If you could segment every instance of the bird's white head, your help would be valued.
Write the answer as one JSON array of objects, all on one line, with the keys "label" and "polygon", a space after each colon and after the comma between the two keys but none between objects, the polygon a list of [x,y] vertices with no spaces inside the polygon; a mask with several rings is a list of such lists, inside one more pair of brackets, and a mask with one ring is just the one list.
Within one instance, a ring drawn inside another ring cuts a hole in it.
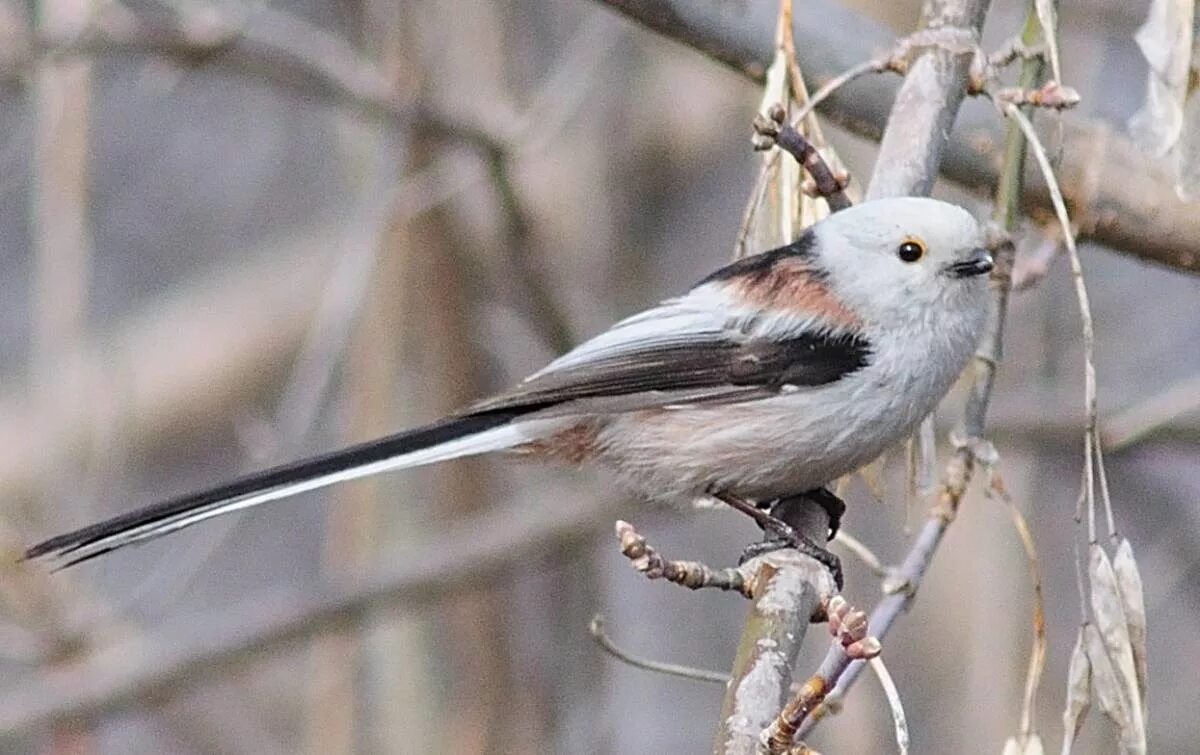
[{"label": "bird's white head", "polygon": [[923,318],[962,309],[985,308],[987,274],[992,268],[992,258],[984,247],[983,231],[975,219],[961,207],[931,198],[903,197],[868,201],[836,213],[813,227],[820,267],[829,276],[831,287],[846,304],[876,323],[902,325],[912,318]]}]

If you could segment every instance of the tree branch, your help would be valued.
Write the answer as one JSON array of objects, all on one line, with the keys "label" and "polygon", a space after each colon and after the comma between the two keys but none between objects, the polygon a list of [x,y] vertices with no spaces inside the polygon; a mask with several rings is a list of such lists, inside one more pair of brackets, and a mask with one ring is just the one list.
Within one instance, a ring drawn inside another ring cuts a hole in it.
[{"label": "tree branch", "polygon": [[615,527],[622,553],[636,570],[651,580],[663,579],[693,590],[708,588],[736,592],[748,598],[752,597],[748,576],[753,578],[753,572],[744,566],[736,568],[715,569],[699,562],[666,559],[647,543],[646,539],[627,522],[618,519]]},{"label": "tree branch", "polygon": [[732,677],[727,687],[713,749],[717,755],[755,755],[758,751],[760,734],[770,725],[786,702],[792,680],[792,670],[808,624],[819,609],[823,599],[835,591],[828,569],[791,548],[764,555],[752,588],[755,603],[745,623],[733,666]]},{"label": "tree branch", "polygon": [[791,124],[786,121],[786,110],[778,104],[771,108],[766,118],[760,114],[754,119],[753,126],[758,140],[755,144],[756,149],[768,149],[772,146],[777,146],[792,156],[811,176],[814,195],[825,200],[831,213],[850,207],[852,203],[845,193],[845,183],[849,180],[847,175],[839,176],[831,169],[814,145]]},{"label": "tree branch", "polygon": [[[1112,247],[1116,251],[1186,272],[1200,275],[1200,211],[1174,194],[1172,172],[1162,161],[1142,154],[1129,139],[1101,122],[1065,116],[1059,178],[1080,228],[1079,237]],[[766,63],[772,59],[775,18],[770,2],[745,4],[735,14],[720,0],[598,0],[662,35],[705,53],[755,81],[763,81]],[[823,82],[894,46],[893,34],[833,0],[807,0],[795,20],[796,45],[802,66],[812,81]],[[990,191],[999,179],[999,159],[1005,143],[1004,127],[991,108],[971,108],[959,118],[940,162],[943,175],[966,186]],[[886,76],[864,76],[833,94],[820,109],[824,114],[854,133],[878,140],[893,99],[893,87]],[[1031,176],[1022,203],[1024,211],[1051,212],[1049,193],[1041,176]]]}]

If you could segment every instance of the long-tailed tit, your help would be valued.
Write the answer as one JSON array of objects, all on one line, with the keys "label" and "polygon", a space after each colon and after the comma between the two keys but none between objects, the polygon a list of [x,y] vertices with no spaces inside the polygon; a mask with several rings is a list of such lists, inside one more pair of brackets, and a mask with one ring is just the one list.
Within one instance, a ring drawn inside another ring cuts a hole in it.
[{"label": "long-tailed tit", "polygon": [[486,452],[502,451],[574,464],[594,462],[608,468],[645,498],[684,503],[726,495],[763,502],[815,490],[865,464],[910,433],[951,387],[977,345],[987,313],[986,276],[993,266],[978,223],[960,207],[926,198],[894,198],[861,203],[813,225],[795,243],[721,267],[683,295],[628,318],[550,363],[514,388],[429,425],[251,475],[203,491],[167,500],[42,542],[26,551],[28,557],[52,556],[69,565],[221,515],[356,478]]}]

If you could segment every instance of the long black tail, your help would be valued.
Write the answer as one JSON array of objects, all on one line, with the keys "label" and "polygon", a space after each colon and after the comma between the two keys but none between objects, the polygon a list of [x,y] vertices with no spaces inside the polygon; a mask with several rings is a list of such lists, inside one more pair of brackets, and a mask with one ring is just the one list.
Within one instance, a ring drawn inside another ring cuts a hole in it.
[{"label": "long black tail", "polygon": [[47,540],[26,549],[25,558],[59,558],[58,569],[70,566],[134,543],[152,539],[215,516],[258,505],[343,481],[387,471],[511,447],[522,440],[520,433],[506,427],[521,411],[501,411],[445,419],[433,424],[245,476],[213,488],[163,501]]}]

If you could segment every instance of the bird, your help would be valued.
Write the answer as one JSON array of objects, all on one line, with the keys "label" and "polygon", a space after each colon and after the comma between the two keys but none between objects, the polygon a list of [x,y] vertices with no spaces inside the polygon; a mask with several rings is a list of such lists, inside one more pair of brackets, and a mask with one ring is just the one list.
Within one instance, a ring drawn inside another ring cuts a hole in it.
[{"label": "bird", "polygon": [[25,551],[26,559],[47,559],[65,567],[223,515],[354,479],[489,452],[607,468],[625,486],[645,500],[679,504],[766,503],[808,492],[828,501],[825,485],[865,465],[911,433],[950,389],[977,347],[989,312],[988,274],[994,268],[981,225],[962,207],[932,198],[901,197],[864,201],[810,225],[793,243],[735,261],[709,274],[684,293],[623,320],[557,358],[508,391],[483,399],[431,424],[262,471],[153,504],[37,543]]}]

